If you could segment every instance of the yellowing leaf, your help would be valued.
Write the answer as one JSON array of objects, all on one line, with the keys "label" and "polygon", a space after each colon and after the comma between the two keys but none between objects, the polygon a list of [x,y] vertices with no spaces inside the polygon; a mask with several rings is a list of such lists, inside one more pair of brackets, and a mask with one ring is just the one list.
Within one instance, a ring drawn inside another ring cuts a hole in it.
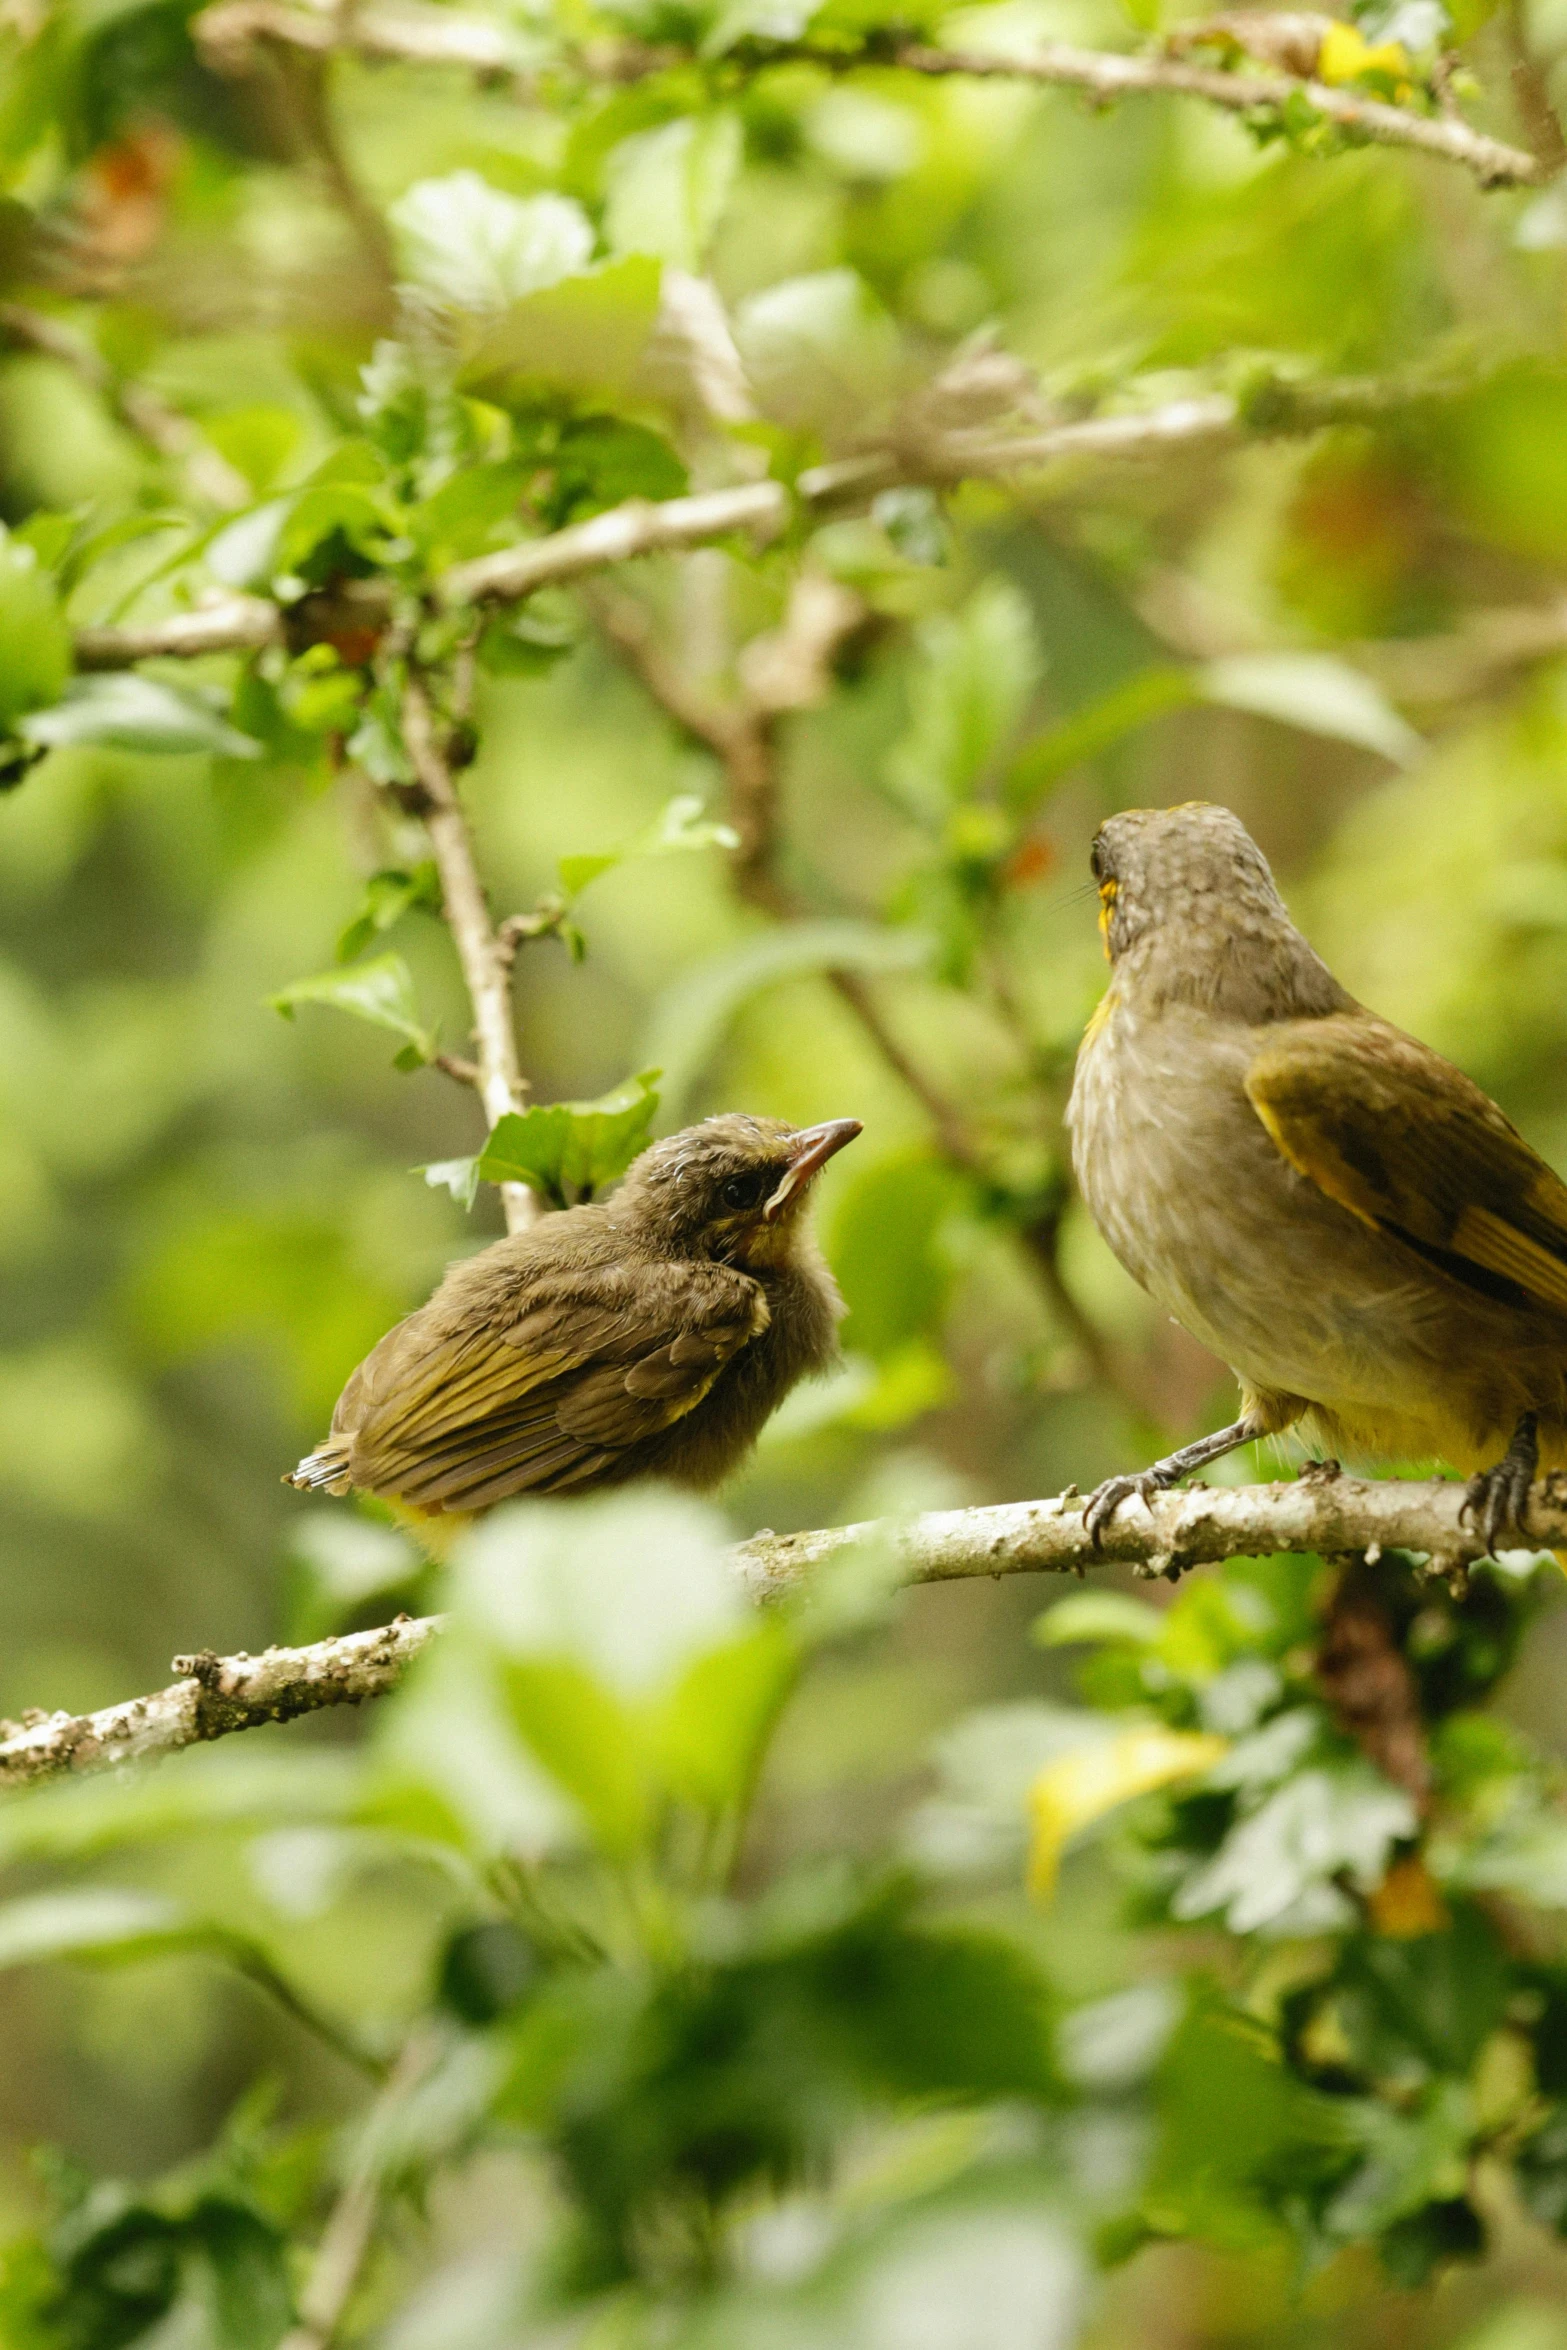
[{"label": "yellowing leaf", "polygon": [[1213,1767],[1228,1750],[1229,1740],[1210,1734],[1171,1731],[1157,1726],[1141,1726],[1060,1756],[1043,1769],[1028,1793],[1032,1832],[1028,1874],[1031,1891],[1044,1897],[1052,1890],[1063,1849],[1074,1834],[1119,1805],[1178,1779],[1195,1776]]},{"label": "yellowing leaf", "polygon": [[1317,60],[1317,78],[1330,86],[1350,82],[1369,72],[1380,73],[1406,84],[1411,70],[1408,55],[1400,42],[1392,41],[1370,47],[1356,27],[1346,23],[1335,23],[1323,37]]},{"label": "yellowing leaf", "polygon": [[1412,1855],[1395,1862],[1377,1888],[1368,1897],[1367,1908],[1374,1932],[1393,1939],[1412,1939],[1443,1931],[1451,1925],[1451,1915],[1436,1883],[1420,1855]]}]

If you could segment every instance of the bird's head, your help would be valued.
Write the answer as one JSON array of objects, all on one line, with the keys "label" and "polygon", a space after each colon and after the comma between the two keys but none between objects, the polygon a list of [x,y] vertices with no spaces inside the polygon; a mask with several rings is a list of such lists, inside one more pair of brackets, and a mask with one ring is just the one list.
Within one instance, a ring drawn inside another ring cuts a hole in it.
[{"label": "bird's head", "polygon": [[658,1142],[634,1162],[615,1201],[617,1218],[632,1218],[655,1243],[683,1256],[702,1256],[756,1271],[785,1262],[796,1242],[812,1182],[823,1165],[862,1131],[860,1121],[844,1118],[804,1129],[741,1114],[724,1114]]},{"label": "bird's head", "polygon": [[1237,816],[1223,806],[1195,801],[1168,808],[1131,810],[1107,818],[1094,838],[1090,861],[1100,900],[1100,924],[1109,961],[1160,1000],[1179,998],[1252,1019],[1309,1015],[1338,1009],[1348,1000],[1292,924],[1265,858]]}]

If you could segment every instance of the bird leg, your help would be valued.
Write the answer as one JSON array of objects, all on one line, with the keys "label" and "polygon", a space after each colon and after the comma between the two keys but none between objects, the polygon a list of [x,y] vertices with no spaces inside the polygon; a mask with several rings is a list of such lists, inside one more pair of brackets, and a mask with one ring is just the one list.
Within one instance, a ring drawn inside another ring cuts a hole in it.
[{"label": "bird leg", "polygon": [[1268,1432],[1257,1419],[1249,1415],[1220,1430],[1192,1442],[1161,1459],[1142,1472],[1111,1477],[1098,1486],[1085,1504],[1084,1523],[1096,1549],[1101,1545],[1104,1530],[1122,1502],[1135,1494],[1147,1504],[1155,1493],[1165,1490],[1207,1464]]},{"label": "bird leg", "polygon": [[1519,1419],[1507,1451],[1496,1465],[1470,1478],[1460,1516],[1482,1533],[1491,1552],[1510,1530],[1525,1535],[1530,1490],[1540,1464],[1536,1413],[1526,1411]]}]

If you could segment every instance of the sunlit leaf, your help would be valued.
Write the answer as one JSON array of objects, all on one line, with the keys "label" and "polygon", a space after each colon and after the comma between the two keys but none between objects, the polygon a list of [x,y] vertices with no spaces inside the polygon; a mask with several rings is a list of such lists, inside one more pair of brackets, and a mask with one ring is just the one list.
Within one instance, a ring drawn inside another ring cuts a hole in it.
[{"label": "sunlit leaf", "polygon": [[738,846],[738,836],[729,825],[706,818],[704,801],[696,794],[675,795],[648,825],[611,850],[562,857],[559,864],[560,884],[569,897],[577,895],[595,879],[626,861],[712,847],[731,850]]},{"label": "sunlit leaf", "polygon": [[480,312],[498,309],[584,269],[592,254],[593,228],[579,204],[554,192],[521,199],[494,187],[476,172],[464,168],[441,178],[417,181],[391,208],[390,216],[407,276],[422,290],[458,308]]},{"label": "sunlit leaf", "polygon": [[71,665],[70,635],[54,585],[35,547],[0,532],[0,730],[9,729],[21,714],[57,701],[65,687]]},{"label": "sunlit leaf", "polygon": [[181,689],[133,671],[79,677],[68,686],[63,699],[48,709],[35,709],[18,722],[17,730],[31,741],[49,747],[88,745],[158,754],[213,753],[230,758],[261,758],[263,745],[229,725],[218,707],[193,690]]},{"label": "sunlit leaf", "polygon": [[348,963],[413,908],[439,912],[442,901],[438,876],[434,864],[426,861],[409,870],[386,869],[373,874],[365,884],[361,910],[339,936],[337,952],[340,960]]},{"label": "sunlit leaf", "polygon": [[1370,679],[1347,663],[1327,655],[1258,653],[1229,656],[1205,665],[1197,674],[1200,698],[1276,719],[1283,723],[1369,749],[1400,766],[1409,765],[1425,749],[1421,737],[1398,714]]},{"label": "sunlit leaf", "polygon": [[[659,1097],[656,1087],[661,1071],[649,1067],[596,1100],[532,1106],[498,1120],[477,1160],[477,1177],[492,1182],[519,1181],[531,1185],[560,1208],[588,1198],[618,1178],[647,1144]],[[460,1179],[454,1170],[441,1177],[460,1198]]]},{"label": "sunlit leaf", "polygon": [[1047,1894],[1053,1886],[1062,1854],[1069,1839],[1127,1801],[1176,1781],[1202,1775],[1225,1755],[1228,1741],[1210,1734],[1178,1732],[1147,1724],[1121,1731],[1046,1765],[1028,1792],[1033,1829],[1028,1879],[1035,1894]]},{"label": "sunlit leaf", "polygon": [[319,1004],[343,1011],[404,1037],[406,1050],[420,1062],[430,1061],[436,1049],[434,1033],[420,1021],[413,977],[404,959],[393,952],[363,963],[296,981],[268,999],[274,1009],[290,1019],[301,1004]]},{"label": "sunlit leaf", "polygon": [[634,135],[615,148],[606,161],[605,235],[613,252],[650,254],[692,272],[699,271],[739,170],[743,143],[738,116],[726,109],[680,118]]}]

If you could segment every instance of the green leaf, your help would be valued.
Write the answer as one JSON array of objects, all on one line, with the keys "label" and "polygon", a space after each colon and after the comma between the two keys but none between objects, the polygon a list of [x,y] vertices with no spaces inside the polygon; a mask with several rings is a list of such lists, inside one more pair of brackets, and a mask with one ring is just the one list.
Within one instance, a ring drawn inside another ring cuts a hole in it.
[{"label": "green leaf", "polygon": [[646,827],[609,851],[563,857],[559,865],[560,884],[568,896],[573,898],[604,873],[627,861],[713,847],[732,851],[738,844],[738,836],[729,825],[707,819],[700,795],[684,794],[673,797]]},{"label": "green leaf", "polygon": [[35,549],[0,530],[0,731],[8,731],[23,712],[57,701],[71,672],[70,636],[54,584]]},{"label": "green leaf", "polygon": [[743,140],[738,116],[726,108],[680,118],[627,138],[611,151],[605,165],[605,233],[612,252],[649,254],[693,273],[699,272],[741,167]]},{"label": "green leaf", "polygon": [[980,586],[957,613],[932,616],[917,632],[915,664],[910,684],[911,728],[885,763],[888,780],[898,797],[923,823],[941,823],[953,802],[971,794],[998,770],[1039,681],[1043,668],[1028,603],[1012,582],[995,576]]},{"label": "green leaf", "polygon": [[1166,1626],[1163,1612],[1122,1593],[1093,1591],[1073,1594],[1057,1602],[1036,1619],[1031,1633],[1037,1644],[1046,1648],[1102,1640],[1132,1641],[1143,1645],[1159,1641]]},{"label": "green leaf", "polygon": [[245,759],[261,758],[264,746],[229,725],[214,702],[192,689],[181,689],[133,671],[77,678],[68,685],[63,699],[51,708],[34,710],[19,722],[16,730],[31,741],[48,747],[88,745],[157,754],[206,753]]},{"label": "green leaf", "polygon": [[531,1754],[580,1809],[599,1847],[610,1854],[625,1855],[645,1843],[654,1821],[656,1790],[644,1729],[636,1708],[627,1705],[579,1664],[569,1659],[530,1658],[505,1665],[502,1677],[512,1724]]},{"label": "green leaf", "polygon": [[1399,766],[1409,766],[1425,748],[1422,739],[1397,713],[1369,677],[1332,656],[1287,653],[1233,655],[1207,664],[1196,673],[1199,698],[1272,718],[1279,722],[1370,749]]},{"label": "green leaf", "polygon": [[901,372],[897,330],[873,294],[852,269],[839,268],[780,282],[747,298],[737,312],[735,339],[759,407],[776,424],[829,437],[867,431],[894,396]]},{"label": "green leaf", "polygon": [[913,1340],[930,1336],[940,1325],[954,1279],[954,1265],[942,1242],[948,1226],[972,1201],[971,1187],[959,1174],[923,1149],[877,1161],[849,1179],[834,1213],[828,1253],[848,1308],[843,1343],[879,1359],[891,1357]]},{"label": "green leaf", "polygon": [[477,1194],[480,1179],[478,1154],[437,1162],[423,1163],[414,1170],[422,1174],[429,1188],[447,1190],[453,1199],[466,1210],[471,1209]]},{"label": "green leaf", "polygon": [[1028,813],[1062,777],[1099,756],[1130,732],[1173,710],[1187,707],[1200,698],[1199,686],[1191,670],[1170,666],[1146,669],[1027,743],[1012,761],[1004,783],[1005,798],[1017,815]]},{"label": "green leaf", "polygon": [[1418,1823],[1411,1798],[1360,1760],[1347,1764],[1298,1770],[1255,1811],[1236,1822],[1212,1858],[1204,1861],[1176,1888],[1171,1913],[1183,1922],[1222,1913],[1230,1931],[1305,1934],[1347,1925],[1354,1909],[1337,1881],[1341,1875],[1365,1892],[1382,1881],[1393,1845],[1414,1834]]},{"label": "green leaf", "polygon": [[585,213],[574,200],[551,192],[522,199],[491,186],[475,171],[466,169],[414,183],[389,211],[403,267],[416,287],[459,310],[494,311],[584,270],[592,255],[593,229]]},{"label": "green leaf", "polygon": [[[492,1130],[478,1161],[477,1176],[491,1182],[519,1181],[528,1184],[562,1207],[589,1197],[618,1178],[646,1145],[659,1097],[655,1087],[661,1071],[649,1067],[596,1100],[538,1105],[502,1118]],[[455,1192],[456,1180],[443,1175]]]},{"label": "green leaf", "polygon": [[664,1070],[664,1097],[669,1114],[676,1117],[713,1059],[737,1014],[755,995],[780,982],[836,969],[880,972],[921,970],[930,962],[934,944],[924,932],[845,919],[801,922],[761,931],[683,975],[655,1005],[647,1049]]},{"label": "green leaf", "polygon": [[[435,1034],[420,1021],[413,979],[405,960],[392,952],[346,969],[331,971],[296,981],[268,999],[273,1008],[290,1020],[301,1003],[328,1005],[398,1034],[406,1040],[405,1051],[415,1065],[429,1062],[436,1049]],[[403,1055],[398,1056],[398,1066],[410,1065]]]},{"label": "green leaf", "polygon": [[648,256],[632,255],[581,272],[517,301],[485,327],[463,369],[463,382],[489,399],[521,406],[552,395],[600,404],[630,397],[650,345],[659,305],[662,265]]},{"label": "green leaf", "polygon": [[366,883],[360,911],[340,935],[337,947],[339,961],[348,962],[364,951],[379,934],[392,927],[406,913],[416,908],[439,913],[443,902],[437,870],[433,862],[423,862],[410,870],[385,869],[372,875]]},{"label": "green leaf", "polygon": [[655,1715],[652,1732],[659,1772],[667,1785],[690,1801],[714,1812],[743,1804],[769,1736],[799,1671],[799,1651],[791,1629],[782,1619],[774,1619],[695,1659]]},{"label": "green leaf", "polygon": [[0,1905],[0,1969],[64,1957],[141,1955],[186,1941],[203,1931],[176,1902],[138,1890],[93,1889],[35,1895]]}]

